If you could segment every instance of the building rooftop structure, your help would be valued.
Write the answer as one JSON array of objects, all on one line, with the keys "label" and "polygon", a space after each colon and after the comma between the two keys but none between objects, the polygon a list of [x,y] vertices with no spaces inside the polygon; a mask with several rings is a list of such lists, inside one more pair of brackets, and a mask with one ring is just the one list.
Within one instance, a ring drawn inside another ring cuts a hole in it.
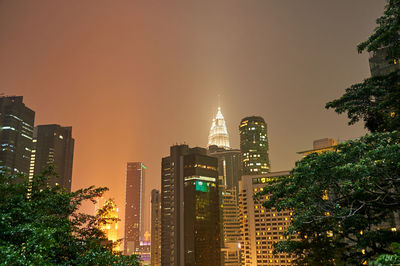
[{"label": "building rooftop structure", "polygon": [[208,139],[208,143],[207,147],[212,146],[210,145],[215,145],[222,148],[229,149],[230,149],[229,136],[227,130],[225,121],[220,108],[219,106],[216,117],[213,120],[210,130]]}]

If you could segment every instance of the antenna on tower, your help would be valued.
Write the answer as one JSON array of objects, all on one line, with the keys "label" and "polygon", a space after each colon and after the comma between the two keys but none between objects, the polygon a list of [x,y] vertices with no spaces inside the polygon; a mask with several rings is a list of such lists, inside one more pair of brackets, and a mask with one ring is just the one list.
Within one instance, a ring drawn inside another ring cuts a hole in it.
[{"label": "antenna on tower", "polygon": [[220,94],[218,94],[218,110],[220,107]]}]

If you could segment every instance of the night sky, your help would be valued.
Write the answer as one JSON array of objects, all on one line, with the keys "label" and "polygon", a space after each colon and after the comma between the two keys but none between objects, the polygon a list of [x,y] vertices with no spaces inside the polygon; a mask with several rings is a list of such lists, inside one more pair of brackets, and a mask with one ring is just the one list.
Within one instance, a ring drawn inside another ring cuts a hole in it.
[{"label": "night sky", "polygon": [[122,217],[126,161],[143,161],[147,167],[148,191],[160,187],[160,173],[161,157],[169,155],[169,147],[173,144],[185,142],[191,146],[206,146],[209,129],[218,104],[217,96],[221,94],[221,108],[226,120],[232,148],[239,148],[238,124],[242,118],[249,115],[261,115],[268,125],[272,171],[289,170],[299,158],[296,152],[312,148],[313,139],[328,137],[344,140],[366,134],[361,124],[349,127],[345,115],[340,116],[323,108],[326,102],[341,96],[347,87],[369,76],[368,54],[357,54],[356,45],[367,38],[375,27],[375,19],[383,13],[385,0],[301,0],[151,1],[71,0],[67,1],[47,0],[0,0],[0,91],[6,95],[22,95],[27,106],[36,111],[35,125],[56,123],[65,126],[72,126],[75,140],[75,151],[72,190],[93,185],[110,187],[106,196],[115,198]]}]

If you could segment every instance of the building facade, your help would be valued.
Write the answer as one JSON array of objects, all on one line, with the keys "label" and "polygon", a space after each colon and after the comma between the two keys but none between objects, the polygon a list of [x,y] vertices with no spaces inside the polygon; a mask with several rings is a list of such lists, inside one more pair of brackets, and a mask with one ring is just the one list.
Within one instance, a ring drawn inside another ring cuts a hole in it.
[{"label": "building facade", "polygon": [[124,245],[124,254],[129,255],[138,253],[140,250],[140,242],[144,237],[144,204],[145,170],[146,168],[142,162],[127,162],[126,184],[125,205],[125,222]]},{"label": "building facade", "polygon": [[221,217],[221,243],[222,245],[221,250],[223,263],[222,265],[238,266],[241,263],[240,250],[241,237],[240,214],[238,202],[237,190],[236,187],[231,188],[227,188],[223,185],[220,185]]},{"label": "building facade", "polygon": [[[60,185],[70,192],[71,190],[73,165],[74,147],[74,140],[72,137],[72,127],[64,127],[54,124],[48,125],[40,125],[36,127],[34,131],[33,148],[31,160],[31,165],[33,164],[34,168],[33,175],[39,175],[50,165],[55,165],[55,171],[60,177],[52,177],[46,182],[51,186]],[[30,172],[30,176],[32,176],[32,172]]]},{"label": "building facade", "polygon": [[387,49],[383,48],[371,53],[370,56],[369,61],[371,76],[378,76],[387,75],[393,72],[400,70],[400,63],[398,60],[390,61],[392,60],[387,60],[388,52],[387,54]]},{"label": "building facade", "polygon": [[13,174],[16,173],[23,173],[28,175],[31,169],[33,170],[33,166],[31,166],[30,162],[33,144],[32,143],[33,137],[35,112],[24,105],[22,96],[12,96],[10,97],[0,97],[0,167],[7,169]]},{"label": "building facade", "polygon": [[151,266],[161,266],[161,196],[159,190],[153,189],[151,193]]},{"label": "building facade", "polygon": [[[221,248],[223,265],[238,265],[237,262],[240,259],[239,254],[238,244],[240,241],[240,231],[238,198],[237,199],[238,191],[238,183],[241,177],[241,159],[240,150],[236,149],[227,149],[213,145],[208,148],[208,155],[217,158],[218,162],[219,187],[220,211],[221,235]],[[236,218],[233,216],[237,215]]]},{"label": "building facade", "polygon": [[190,148],[186,145],[177,145],[171,147],[169,156],[162,159],[161,194],[161,265],[221,265],[220,242],[219,203],[218,184],[217,159],[206,155],[206,149],[200,148]]},{"label": "building facade", "polygon": [[102,222],[99,225],[100,230],[103,231],[106,237],[113,245],[113,251],[120,251],[120,247],[117,243],[118,239],[118,220],[119,218],[118,213],[118,209],[115,203],[112,199],[105,200],[102,198],[97,200],[96,213],[102,218]]},{"label": "building facade", "polygon": [[267,125],[262,117],[256,116],[252,116],[243,118],[239,126],[240,138],[240,145],[242,164],[242,175],[252,175],[265,174],[270,172],[270,164],[268,150],[269,152],[269,146],[267,134]]},{"label": "building facade", "polygon": [[261,204],[268,199],[268,195],[264,196],[255,202],[253,196],[270,183],[282,178],[286,178],[290,172],[288,171],[270,173],[263,175],[252,175],[242,176],[242,180],[239,183],[239,201],[242,232],[241,254],[242,260],[242,265],[247,266],[278,266],[291,265],[294,258],[288,254],[281,253],[273,254],[273,245],[278,242],[284,239],[283,233],[290,224],[292,214],[290,210],[277,212],[275,209],[265,209]]}]

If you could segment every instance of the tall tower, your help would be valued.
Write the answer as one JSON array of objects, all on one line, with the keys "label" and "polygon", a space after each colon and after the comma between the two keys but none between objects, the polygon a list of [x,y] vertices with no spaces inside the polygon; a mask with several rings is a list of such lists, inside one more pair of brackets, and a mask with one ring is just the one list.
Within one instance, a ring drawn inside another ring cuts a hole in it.
[{"label": "tall tower", "polygon": [[250,175],[265,174],[270,172],[270,164],[268,152],[269,149],[267,133],[267,125],[262,117],[256,116],[249,117],[242,118],[239,128],[240,134],[240,146],[242,158],[242,175]]},{"label": "tall tower", "polygon": [[30,166],[30,161],[32,150],[32,146],[35,112],[24,105],[22,96],[12,96],[10,97],[0,97],[0,167],[8,169],[12,173],[23,173],[28,174],[33,167]]},{"label": "tall tower", "polygon": [[97,200],[97,213],[102,219],[99,225],[100,230],[104,233],[106,238],[113,244],[113,251],[120,251],[119,245],[117,245],[118,237],[118,210],[113,199],[109,199],[104,201],[103,197]]},{"label": "tall tower", "polygon": [[48,185],[53,186],[58,184],[65,188],[69,193],[71,190],[73,162],[74,148],[74,140],[72,137],[72,127],[62,127],[59,125],[51,124],[49,125],[40,125],[35,127],[33,143],[34,141],[33,153],[31,161],[34,165],[34,174],[37,175],[41,173],[50,165],[55,165],[55,171],[59,176],[59,178],[53,177],[48,180]]},{"label": "tall tower", "polygon": [[229,149],[230,149],[229,138],[224,118],[221,112],[221,108],[219,106],[218,108],[217,114],[216,116],[212,123],[209,134],[208,141],[208,147],[212,146],[210,145],[215,145],[222,148]]},{"label": "tall tower", "polygon": [[151,193],[151,266],[161,266],[161,199],[159,190],[153,189]]},{"label": "tall tower", "polygon": [[142,162],[128,162],[127,165],[126,184],[125,213],[125,222],[124,245],[124,253],[128,255],[136,253],[140,251],[140,241],[144,235],[144,196],[145,174],[145,167]]},{"label": "tall tower", "polygon": [[186,145],[177,145],[171,147],[169,156],[162,159],[161,194],[161,232],[161,257],[162,265],[221,265],[220,250],[219,198],[218,191],[218,182],[217,159],[206,155],[206,149],[200,148],[190,148]]}]

